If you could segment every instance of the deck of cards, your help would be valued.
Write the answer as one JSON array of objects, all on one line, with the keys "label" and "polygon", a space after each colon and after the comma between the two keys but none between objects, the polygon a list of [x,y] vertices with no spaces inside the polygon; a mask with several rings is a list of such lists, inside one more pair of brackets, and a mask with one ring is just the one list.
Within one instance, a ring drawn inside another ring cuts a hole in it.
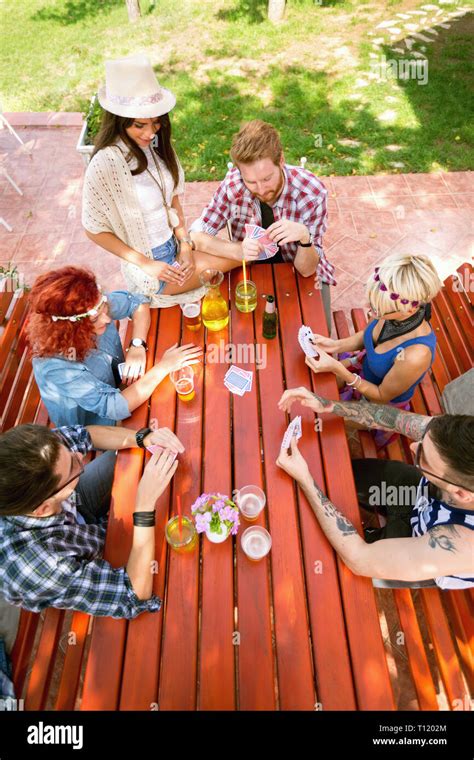
[{"label": "deck of cards", "polygon": [[252,389],[253,373],[252,371],[247,371],[235,366],[231,366],[224,377],[224,384],[231,392],[241,396]]},{"label": "deck of cards", "polygon": [[301,416],[297,416],[290,422],[284,435],[282,441],[281,445],[281,449],[289,449],[293,437],[295,436],[298,441],[302,435]]},{"label": "deck of cards", "polygon": [[311,328],[304,325],[302,325],[298,333],[298,340],[302,349],[307,357],[314,358],[319,358],[319,353],[315,347],[311,340],[312,334],[313,334]]},{"label": "deck of cards", "polygon": [[249,224],[245,224],[245,233],[248,238],[258,239],[264,246],[264,250],[259,254],[258,259],[261,260],[267,259],[272,257],[278,252],[278,245],[271,240],[265,229],[257,225]]}]

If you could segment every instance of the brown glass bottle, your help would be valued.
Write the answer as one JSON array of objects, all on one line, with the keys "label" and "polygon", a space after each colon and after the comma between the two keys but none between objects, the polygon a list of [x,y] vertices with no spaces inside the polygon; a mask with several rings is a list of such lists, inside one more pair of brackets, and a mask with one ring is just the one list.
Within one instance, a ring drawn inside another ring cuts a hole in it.
[{"label": "brown glass bottle", "polygon": [[272,339],[276,337],[277,329],[277,315],[275,307],[275,298],[270,294],[266,299],[265,311],[264,311],[263,315],[262,334],[265,339]]}]

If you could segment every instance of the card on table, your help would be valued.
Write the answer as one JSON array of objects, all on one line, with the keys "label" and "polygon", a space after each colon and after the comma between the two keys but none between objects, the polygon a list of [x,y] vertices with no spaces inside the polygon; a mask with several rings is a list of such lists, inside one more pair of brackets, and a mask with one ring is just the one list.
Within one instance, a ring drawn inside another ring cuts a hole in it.
[{"label": "card on table", "polygon": [[238,367],[231,366],[224,377],[224,384],[231,392],[236,393],[241,396],[246,392],[252,390],[253,372],[244,370]]},{"label": "card on table", "polygon": [[298,333],[298,341],[306,356],[313,358],[319,358],[319,353],[314,345],[311,340],[312,335],[312,331],[310,327],[302,325]]}]

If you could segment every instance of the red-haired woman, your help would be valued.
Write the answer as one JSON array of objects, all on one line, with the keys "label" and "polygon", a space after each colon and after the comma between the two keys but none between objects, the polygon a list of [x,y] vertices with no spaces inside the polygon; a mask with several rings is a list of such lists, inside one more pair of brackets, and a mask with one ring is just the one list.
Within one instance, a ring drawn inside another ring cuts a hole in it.
[{"label": "red-haired woman", "polygon": [[[146,340],[150,322],[149,299],[142,295],[119,291],[103,294],[92,272],[71,265],[39,276],[30,293],[31,314],[28,326],[28,336],[33,355],[33,367],[36,381],[50,418],[56,426],[67,425],[113,424],[130,416],[133,411],[149,398],[158,385],[170,371],[198,362],[199,349],[191,344],[182,347],[172,346],[163,355],[160,361],[144,374],[147,347]],[[120,339],[114,321],[129,318],[133,325],[132,339],[125,360]],[[123,376],[126,387],[119,390],[121,381],[118,366],[125,361]]]}]

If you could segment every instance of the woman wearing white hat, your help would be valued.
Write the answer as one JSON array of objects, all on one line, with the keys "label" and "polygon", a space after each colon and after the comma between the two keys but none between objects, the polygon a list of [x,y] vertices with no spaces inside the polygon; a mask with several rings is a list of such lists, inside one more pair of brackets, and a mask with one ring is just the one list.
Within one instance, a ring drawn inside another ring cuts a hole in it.
[{"label": "woman wearing white hat", "polygon": [[[170,306],[177,302],[192,301],[204,294],[204,289],[191,290],[199,285],[198,273],[207,267],[230,269],[237,262],[225,261],[201,252],[194,253],[192,242],[187,233],[179,195],[184,192],[184,174],[171,142],[171,127],[169,113],[177,102],[174,94],[159,85],[148,58],[142,55],[106,62],[106,85],[99,90],[98,99],[105,112],[100,131],[95,141],[95,149],[84,180],[82,222],[88,237],[104,249],[122,258],[122,270],[130,291],[151,295],[151,306]],[[176,295],[166,295],[166,287]]]}]

